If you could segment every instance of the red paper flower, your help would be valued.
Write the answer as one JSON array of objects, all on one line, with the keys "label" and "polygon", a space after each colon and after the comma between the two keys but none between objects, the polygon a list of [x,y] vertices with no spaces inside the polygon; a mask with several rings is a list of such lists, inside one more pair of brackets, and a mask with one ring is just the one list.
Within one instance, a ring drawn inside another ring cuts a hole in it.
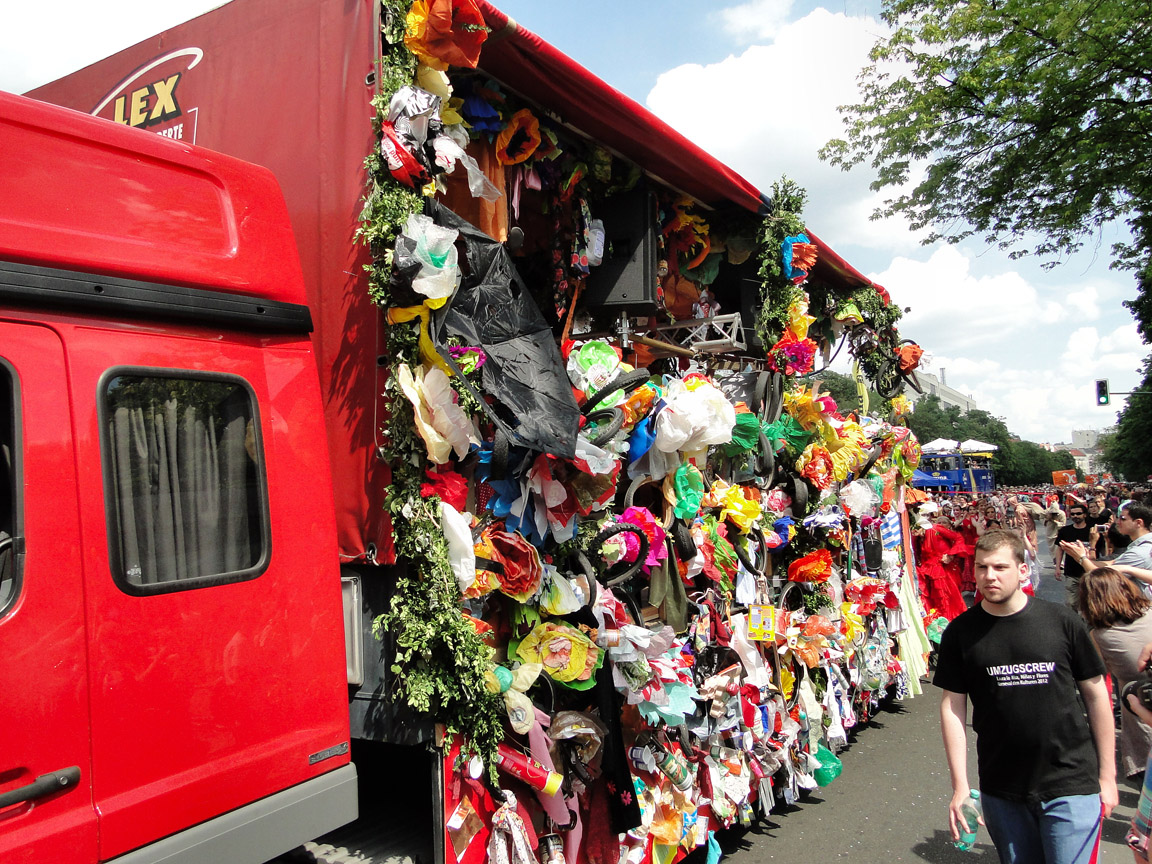
[{"label": "red paper flower", "polygon": [[460,512],[464,512],[467,507],[467,499],[468,491],[467,480],[459,474],[452,470],[436,471],[429,468],[425,471],[428,482],[421,484],[420,495],[425,498],[436,496]]},{"label": "red paper flower", "polygon": [[489,33],[482,13],[475,0],[415,0],[407,16],[405,40],[406,47],[428,66],[443,71],[450,65],[473,68],[477,66],[482,45]]},{"label": "red paper flower", "polygon": [[827,582],[831,575],[832,560],[830,551],[823,547],[790,563],[788,570],[788,581],[822,583]]}]

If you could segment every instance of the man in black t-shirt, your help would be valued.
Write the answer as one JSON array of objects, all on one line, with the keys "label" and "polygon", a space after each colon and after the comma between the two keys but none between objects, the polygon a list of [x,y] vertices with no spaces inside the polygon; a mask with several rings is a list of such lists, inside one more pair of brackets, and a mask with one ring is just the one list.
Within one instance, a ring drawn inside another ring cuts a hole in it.
[{"label": "man in black t-shirt", "polygon": [[1056,547],[1053,551],[1056,580],[1066,580],[1067,604],[1075,608],[1079,582],[1085,568],[1072,556],[1067,554],[1059,545],[1064,542],[1073,543],[1079,541],[1090,547],[1091,529],[1087,520],[1087,509],[1085,505],[1074,501],[1068,508],[1069,523],[1057,531]]},{"label": "man in black t-shirt", "polygon": [[983,600],[953,620],[942,635],[933,683],[942,689],[941,724],[953,792],[949,808],[949,823],[953,838],[958,840],[962,805],[969,797],[965,724],[968,697],[972,700],[984,821],[1003,862],[1014,864],[1087,864],[1093,857],[1099,838],[1101,815],[1108,816],[1119,799],[1115,779],[1115,737],[1110,701],[1102,678],[1105,668],[1081,618],[1065,606],[1027,596],[1019,589],[1026,570],[1023,542],[1013,531],[991,530],[980,537],[975,550],[975,579]]}]

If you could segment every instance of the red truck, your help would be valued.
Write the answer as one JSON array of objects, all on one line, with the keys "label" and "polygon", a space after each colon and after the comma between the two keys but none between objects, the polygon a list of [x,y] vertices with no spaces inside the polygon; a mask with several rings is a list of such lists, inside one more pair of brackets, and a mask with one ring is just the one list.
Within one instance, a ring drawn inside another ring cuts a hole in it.
[{"label": "red truck", "polygon": [[[7,731],[0,739],[0,860],[16,862],[260,862],[357,816],[356,756],[363,787],[390,788],[442,859],[441,762],[422,748],[371,749],[428,742],[430,727],[405,720],[388,699],[393,676],[369,625],[386,607],[395,561],[383,503],[391,472],[379,455],[386,323],[365,289],[366,250],[355,238],[366,181],[363,160],[377,145],[372,123],[383,8],[372,0],[237,0],[30,93],[39,103],[0,94],[0,189],[0,400],[0,472],[0,643],[8,658],[0,677]],[[681,193],[707,205],[761,206],[759,191],[644,110],[486,3],[480,4],[491,36],[480,68]],[[870,283],[816,238],[819,277],[840,284]]]},{"label": "red truck", "polygon": [[267,169],[31,100],[0,93],[0,184],[5,189],[0,228],[0,641],[7,659],[0,674],[5,732],[0,738],[0,860],[10,862],[260,861],[356,817],[356,770],[351,764],[341,592],[322,400],[310,334],[313,326],[288,214],[275,178]]}]

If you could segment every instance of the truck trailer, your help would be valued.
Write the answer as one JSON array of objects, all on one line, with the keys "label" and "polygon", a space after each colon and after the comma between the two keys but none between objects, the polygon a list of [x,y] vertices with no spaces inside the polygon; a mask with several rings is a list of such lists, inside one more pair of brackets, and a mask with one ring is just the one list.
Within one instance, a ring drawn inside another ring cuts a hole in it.
[{"label": "truck trailer", "polygon": [[[376,98],[396,5],[372,0],[237,0],[29,93],[35,102],[0,94],[5,204],[0,216],[0,358],[8,410],[4,439],[9,575],[0,588],[0,642],[14,658],[0,687],[17,728],[0,747],[0,856],[6,861],[261,862],[354,819],[365,788],[391,787],[390,812],[423,838],[434,861],[454,860],[445,828],[446,766],[435,726],[397,705],[389,647],[371,633],[408,563],[397,559],[386,503],[392,476],[386,452],[387,320],[370,296],[365,271],[373,256],[357,235],[369,181],[364,160],[380,151]],[[702,208],[762,214],[772,203],[753,185],[494,7],[478,2],[488,38],[475,72],[533,105],[561,131],[637,168],[640,190],[658,188]],[[654,309],[657,231],[647,225],[647,246],[590,289],[600,320],[627,329]],[[708,350],[744,349],[756,314],[755,268],[751,263],[714,283],[733,321]],[[518,243],[507,200],[468,203],[458,187],[446,197],[500,242]],[[621,249],[656,197],[643,192],[608,203],[603,221]],[[844,290],[872,283],[808,231],[818,255],[811,279]]]}]

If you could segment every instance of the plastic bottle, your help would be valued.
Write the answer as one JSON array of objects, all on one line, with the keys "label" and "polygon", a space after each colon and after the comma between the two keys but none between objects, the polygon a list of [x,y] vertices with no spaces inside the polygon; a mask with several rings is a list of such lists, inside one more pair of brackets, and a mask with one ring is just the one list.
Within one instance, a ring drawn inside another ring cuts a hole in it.
[{"label": "plastic bottle", "polygon": [[953,844],[959,849],[970,852],[976,840],[981,809],[980,802],[980,794],[979,790],[971,789],[970,794],[970,799],[965,801],[961,806],[962,823],[960,825],[960,839]]}]

